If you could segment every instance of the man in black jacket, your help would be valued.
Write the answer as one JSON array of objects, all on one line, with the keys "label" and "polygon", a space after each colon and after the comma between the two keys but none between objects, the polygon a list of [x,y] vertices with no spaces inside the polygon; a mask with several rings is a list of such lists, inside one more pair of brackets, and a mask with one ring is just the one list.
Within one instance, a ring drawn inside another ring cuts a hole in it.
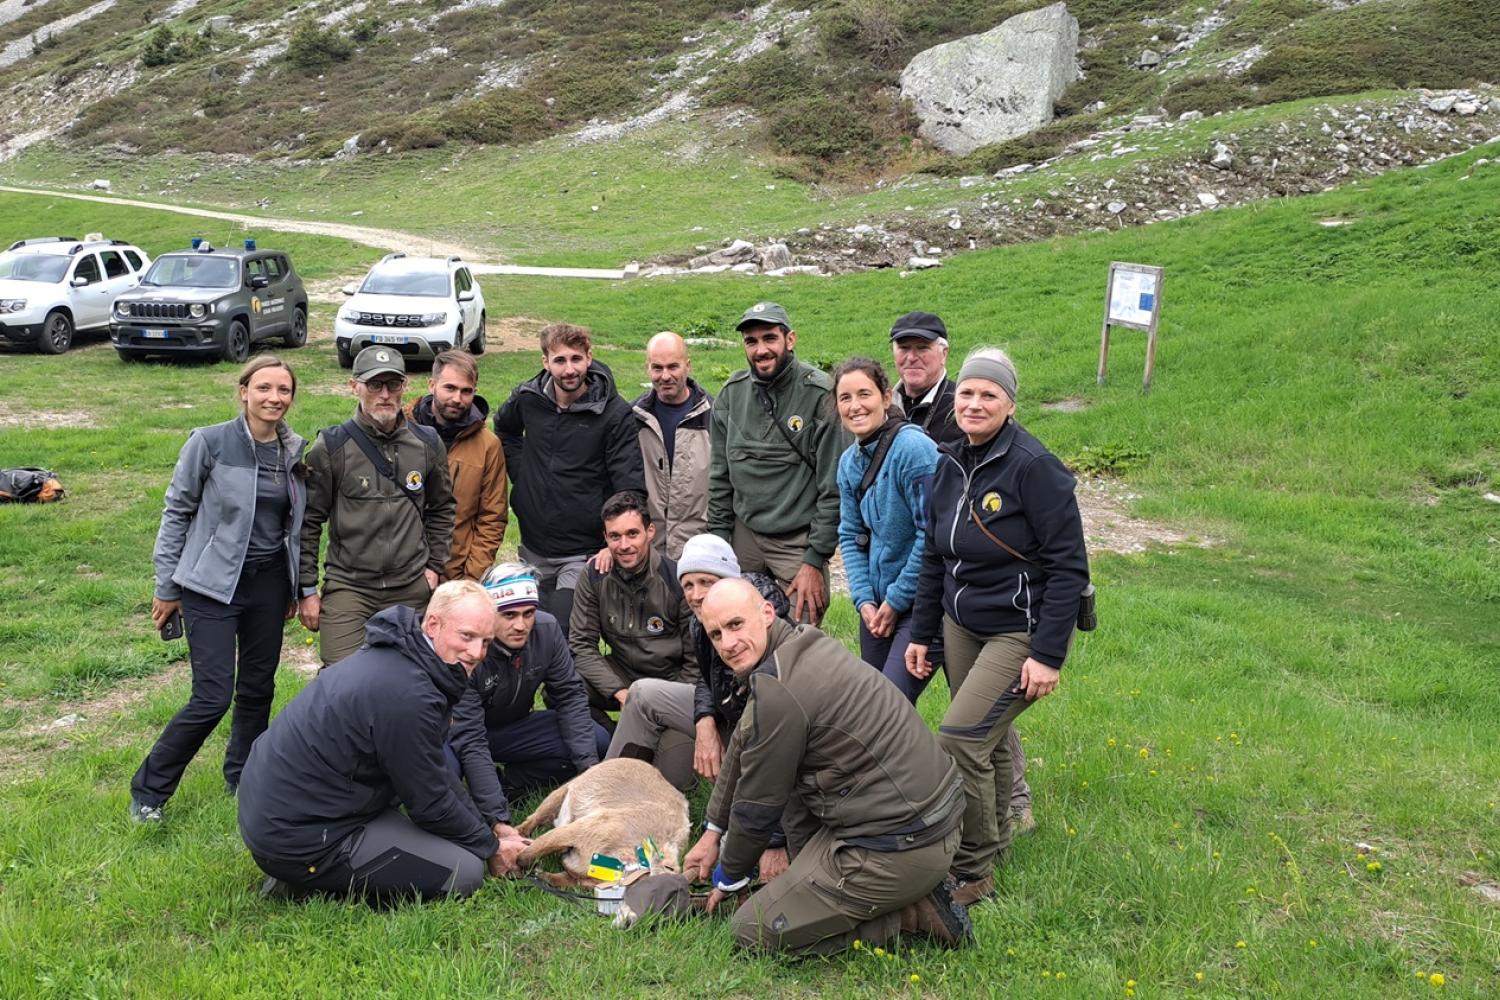
[{"label": "man in black jacket", "polygon": [[554,324],[542,329],[541,340],[544,368],[537,376],[517,386],[495,415],[494,428],[501,439],[512,484],[511,507],[520,521],[520,557],[539,571],[541,607],[566,626],[571,616],[574,588],[586,561],[604,545],[598,513],[607,498],[622,490],[646,491],[636,420],[630,405],[618,395],[610,369],[592,358],[589,330],[566,324]]},{"label": "man in black jacket", "polygon": [[[480,811],[508,823],[510,818],[507,796],[520,796],[564,782],[599,762],[608,744],[610,735],[590,717],[584,683],[577,673],[562,629],[553,616],[538,609],[538,586],[534,569],[518,563],[497,564],[485,577],[484,585],[496,608],[495,640],[473,676],[471,688],[454,712],[451,746]],[[532,710],[538,688],[542,690],[546,709]],[[497,779],[495,764],[503,768],[503,779]]]},{"label": "man in black jacket", "polygon": [[414,895],[426,899],[470,894],[480,886],[487,867],[492,876],[509,872],[527,842],[486,823],[445,764],[443,748],[451,716],[494,632],[494,611],[484,589],[469,580],[440,585],[420,622],[412,609],[398,605],[374,615],[367,626],[367,646],[331,667],[293,699],[254,744],[242,775],[238,800],[240,832],[258,866],[270,876],[266,890],[360,896],[374,903]]}]

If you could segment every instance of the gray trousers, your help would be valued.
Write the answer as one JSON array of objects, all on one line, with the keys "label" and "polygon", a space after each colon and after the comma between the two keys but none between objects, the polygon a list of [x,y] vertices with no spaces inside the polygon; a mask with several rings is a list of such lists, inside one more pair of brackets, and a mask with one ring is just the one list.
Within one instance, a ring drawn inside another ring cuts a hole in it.
[{"label": "gray trousers", "polygon": [[433,899],[448,896],[468,896],[482,885],[486,870],[485,863],[469,850],[421,829],[408,817],[394,809],[386,811],[344,839],[317,865],[301,865],[254,858],[264,872],[282,880],[296,891],[360,897],[372,903],[384,903],[403,898]]},{"label": "gray trousers", "polygon": [[[693,718],[695,685],[658,679],[640,679],[632,682],[605,759],[618,757],[632,746],[651,753],[654,766],[679,790],[686,792],[696,787],[697,777],[693,769],[693,752],[696,734]],[[631,751],[628,756],[640,756]]]},{"label": "gray trousers", "polygon": [[[770,576],[784,588],[788,587],[804,562],[809,534],[807,529],[785,534],[775,535],[757,533],[737,520],[733,527],[732,546],[742,573],[760,572]],[[821,571],[825,604],[829,595],[829,571],[826,563]],[[822,618],[809,624],[819,625]]]},{"label": "gray trousers", "polygon": [[[945,878],[961,839],[957,828],[937,842],[907,851],[879,852],[840,841],[826,828],[819,827],[805,843],[798,843],[788,822],[789,849],[793,857],[787,870],[741,904],[730,921],[739,946],[797,954],[829,955],[847,950],[856,938],[871,947],[886,945],[899,935],[901,909],[925,896]],[[786,812],[807,811],[795,799]]]},{"label": "gray trousers", "polygon": [[953,699],[939,727],[939,742],[958,764],[963,780],[966,802],[963,824],[963,840],[954,862],[960,878],[977,879],[989,875],[1012,843],[1013,747],[1020,747],[1011,723],[1030,705],[1018,685],[1022,666],[1029,654],[1029,636],[1024,632],[981,637],[944,616],[945,671]]},{"label": "gray trousers", "polygon": [[424,612],[432,592],[427,583],[425,574],[420,574],[412,583],[397,587],[353,587],[336,583],[326,585],[321,598],[321,618],[319,632],[320,655],[325,667],[341,660],[358,650],[365,641],[365,627],[369,619],[382,610],[400,604],[408,605],[420,615]]},{"label": "gray trousers", "polygon": [[589,559],[596,554],[597,550],[579,555],[555,558],[543,556],[528,550],[523,544],[518,547],[518,555],[521,561],[537,569],[540,607],[556,617],[566,637],[569,630],[572,609],[577,582]]}]

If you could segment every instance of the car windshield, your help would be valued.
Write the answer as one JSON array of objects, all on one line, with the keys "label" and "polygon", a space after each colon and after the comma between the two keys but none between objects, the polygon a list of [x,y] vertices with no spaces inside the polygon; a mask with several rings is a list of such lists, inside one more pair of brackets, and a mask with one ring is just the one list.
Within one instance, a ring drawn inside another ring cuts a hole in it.
[{"label": "car windshield", "polygon": [[369,273],[359,290],[364,293],[432,297],[444,297],[449,294],[449,276],[446,270],[415,270],[407,268],[377,268]]},{"label": "car windshield", "polygon": [[0,255],[0,278],[29,281],[55,283],[61,281],[66,273],[72,257],[52,254],[20,253],[7,252]]},{"label": "car windshield", "polygon": [[233,288],[239,285],[239,264],[238,259],[197,254],[163,255],[152,265],[141,284],[149,286],[181,286],[199,288]]}]

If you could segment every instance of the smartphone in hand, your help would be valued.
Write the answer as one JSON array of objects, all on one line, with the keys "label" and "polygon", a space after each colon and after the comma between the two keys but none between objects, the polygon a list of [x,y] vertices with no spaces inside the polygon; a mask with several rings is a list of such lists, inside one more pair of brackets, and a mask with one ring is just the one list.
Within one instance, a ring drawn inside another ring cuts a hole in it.
[{"label": "smartphone in hand", "polygon": [[162,641],[170,641],[182,638],[184,634],[184,623],[182,614],[180,609],[175,611],[161,627],[159,631]]}]

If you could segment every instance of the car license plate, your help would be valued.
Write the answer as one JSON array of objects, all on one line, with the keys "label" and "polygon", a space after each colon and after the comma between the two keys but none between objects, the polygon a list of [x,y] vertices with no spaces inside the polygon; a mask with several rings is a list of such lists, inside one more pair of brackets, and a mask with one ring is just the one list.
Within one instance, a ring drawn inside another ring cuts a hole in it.
[{"label": "car license plate", "polygon": [[167,339],[169,335],[168,331],[164,329],[146,329],[142,331],[144,337],[152,339]]},{"label": "car license plate", "polygon": [[408,343],[410,338],[404,336],[380,334],[376,334],[372,336],[372,342],[383,344],[400,345],[404,345]]}]

